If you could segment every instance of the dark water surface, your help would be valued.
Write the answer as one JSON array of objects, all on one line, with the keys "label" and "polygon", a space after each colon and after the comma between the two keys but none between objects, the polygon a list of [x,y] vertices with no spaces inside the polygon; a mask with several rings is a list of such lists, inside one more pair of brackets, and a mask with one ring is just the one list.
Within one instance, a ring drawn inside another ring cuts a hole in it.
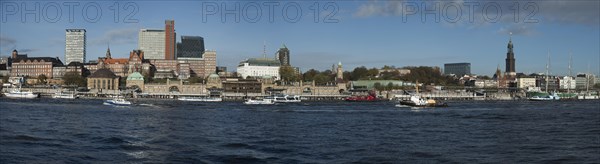
[{"label": "dark water surface", "polygon": [[0,98],[0,163],[44,163],[71,162],[142,163],[146,162],[189,163],[406,163],[437,163],[441,162],[476,163],[488,162],[511,163],[551,163],[555,162],[600,163],[600,101],[527,102],[509,101],[487,102],[480,101],[462,102],[451,102],[449,108],[423,109],[399,108],[388,102],[376,103],[310,102],[295,105],[249,106],[236,102],[210,103],[192,103],[162,100],[146,100],[134,102],[141,105],[130,107],[115,107],[102,105],[102,100],[55,100],[51,99],[19,100]]}]

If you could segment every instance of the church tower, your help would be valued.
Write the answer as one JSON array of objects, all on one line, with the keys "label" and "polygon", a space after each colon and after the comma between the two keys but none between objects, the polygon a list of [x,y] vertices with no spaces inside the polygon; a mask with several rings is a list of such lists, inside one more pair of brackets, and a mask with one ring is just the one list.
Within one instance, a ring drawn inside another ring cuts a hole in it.
[{"label": "church tower", "polygon": [[512,37],[512,33],[511,31],[509,42],[507,47],[506,62],[506,66],[505,73],[512,76],[516,75],[515,65],[515,61],[513,49]]},{"label": "church tower", "polygon": [[339,62],[337,68],[336,75],[337,73],[336,80],[341,81],[343,80],[343,73],[342,64],[343,63]]}]

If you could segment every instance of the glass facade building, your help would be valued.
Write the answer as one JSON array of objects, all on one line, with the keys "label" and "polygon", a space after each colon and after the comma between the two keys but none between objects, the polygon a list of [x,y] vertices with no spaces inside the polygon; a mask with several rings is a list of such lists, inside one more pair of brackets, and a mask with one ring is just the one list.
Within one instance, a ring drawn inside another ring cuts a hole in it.
[{"label": "glass facade building", "polygon": [[448,64],[444,64],[444,74],[448,75],[453,74],[459,76],[470,75],[471,73],[471,64],[469,63],[446,63]]},{"label": "glass facade building", "polygon": [[165,59],[165,32],[166,31],[162,30],[141,29],[138,35],[138,49],[143,51],[144,53],[144,59]]},{"label": "glass facade building", "polygon": [[181,43],[177,43],[177,58],[202,58],[202,54],[203,54],[205,50],[204,45],[204,40],[202,37],[198,36],[181,36]]}]

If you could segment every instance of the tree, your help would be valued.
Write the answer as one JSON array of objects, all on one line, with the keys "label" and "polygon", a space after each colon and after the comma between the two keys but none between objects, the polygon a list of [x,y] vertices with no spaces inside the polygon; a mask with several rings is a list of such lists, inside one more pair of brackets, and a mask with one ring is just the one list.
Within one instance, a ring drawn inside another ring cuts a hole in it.
[{"label": "tree", "polygon": [[330,79],[329,76],[322,73],[318,74],[314,77],[315,84],[316,83],[318,85],[324,85],[328,83],[329,81],[330,83]]},{"label": "tree", "polygon": [[294,82],[298,81],[301,79],[298,74],[296,70],[293,67],[289,66],[281,66],[279,70],[279,75],[280,73],[281,78],[283,81]]},{"label": "tree", "polygon": [[382,84],[378,82],[376,82],[375,84],[374,82],[373,88],[374,88],[379,91],[385,90],[384,89],[384,88]]},{"label": "tree", "polygon": [[303,80],[306,81],[313,81],[315,76],[318,74],[320,74],[320,72],[319,71],[314,69],[311,69],[309,70],[303,74]]},{"label": "tree", "polygon": [[594,86],[594,88],[599,89],[600,89],[600,83],[596,83]]},{"label": "tree", "polygon": [[38,75],[37,79],[39,84],[46,84],[47,83],[47,79],[46,75],[42,74],[41,74],[39,75]]},{"label": "tree", "polygon": [[366,67],[362,66],[360,67],[358,67],[353,70],[351,74],[351,79],[349,80],[355,80],[364,79],[367,75],[368,77],[368,69]]},{"label": "tree", "polygon": [[86,79],[81,76],[78,72],[68,72],[63,76],[64,84],[67,85],[76,85],[79,87],[84,87],[88,84],[86,84]]},{"label": "tree", "polygon": [[9,77],[10,76],[4,76],[3,75],[2,80],[4,83],[8,83]]}]

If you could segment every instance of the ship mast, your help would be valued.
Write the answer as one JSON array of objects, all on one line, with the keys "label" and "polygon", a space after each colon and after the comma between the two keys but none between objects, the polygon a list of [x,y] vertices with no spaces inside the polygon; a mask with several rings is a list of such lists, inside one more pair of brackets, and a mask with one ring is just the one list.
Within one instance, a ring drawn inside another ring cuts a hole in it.
[{"label": "ship mast", "polygon": [[546,66],[546,73],[545,80],[546,86],[545,84],[546,90],[546,92],[549,93],[548,90],[548,83],[549,83],[548,79],[549,69],[548,71],[549,67],[550,59],[550,54],[548,49],[548,62]]},{"label": "ship mast", "polygon": [[569,65],[568,64],[569,73],[569,77],[567,89],[567,93],[570,93],[570,89],[572,81],[572,70],[571,66],[572,62],[572,52],[570,52]]}]

